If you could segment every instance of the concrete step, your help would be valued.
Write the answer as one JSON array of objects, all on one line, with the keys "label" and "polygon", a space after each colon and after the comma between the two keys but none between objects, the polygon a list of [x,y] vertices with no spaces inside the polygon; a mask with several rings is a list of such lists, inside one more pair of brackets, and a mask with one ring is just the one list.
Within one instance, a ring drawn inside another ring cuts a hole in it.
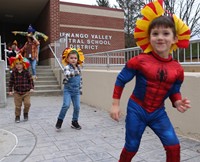
[{"label": "concrete step", "polygon": [[37,81],[47,81],[45,80],[50,81],[56,81],[58,80],[54,77],[56,76],[38,76]]},{"label": "concrete step", "polygon": [[39,69],[43,69],[41,70],[46,69],[51,69],[51,67],[49,66],[45,66],[39,65],[37,67],[36,65],[36,70]]},{"label": "concrete step", "polygon": [[62,88],[58,85],[46,85],[48,86],[41,85],[37,85],[33,88],[35,88],[35,90],[59,90]]},{"label": "concrete step", "polygon": [[37,72],[36,74],[38,77],[43,76],[54,76],[55,77],[54,73],[52,72]]},{"label": "concrete step", "polygon": [[[54,74],[53,71],[50,66],[37,66],[36,69],[38,79],[35,81],[34,82],[34,86],[35,88],[33,93],[32,94],[32,95],[37,96],[46,96],[51,95],[49,96],[56,95],[62,95],[62,93],[63,93],[59,84],[58,83],[57,79]],[[6,76],[6,81],[7,87],[8,85],[8,82],[10,77],[10,73],[11,72],[7,71]],[[8,86],[7,88],[8,91]]]},{"label": "concrete step", "polygon": [[39,81],[41,80],[36,80],[34,83],[35,87],[37,85],[45,85],[43,86],[48,85],[58,85],[58,82],[55,80],[43,80]]}]

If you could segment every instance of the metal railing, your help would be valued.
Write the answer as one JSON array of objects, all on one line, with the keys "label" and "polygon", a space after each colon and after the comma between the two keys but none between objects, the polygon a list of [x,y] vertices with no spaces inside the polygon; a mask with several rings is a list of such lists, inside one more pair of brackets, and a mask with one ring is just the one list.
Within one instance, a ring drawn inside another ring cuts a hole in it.
[{"label": "metal railing", "polygon": [[[85,67],[108,67],[106,68],[124,66],[125,63],[131,58],[141,53],[143,51],[138,47],[132,47],[134,48],[129,48],[102,52],[90,54],[85,54],[84,68]],[[200,65],[200,37],[199,39],[191,40],[190,43],[189,47],[186,49],[179,49],[176,51],[172,53],[173,58],[177,60],[183,65]],[[61,64],[62,54],[63,50],[67,47],[67,36],[63,36],[52,44],[49,47],[54,55],[55,59],[55,67],[60,67],[62,70],[63,68]],[[1,54],[2,50],[4,54],[6,57],[6,52],[4,52],[4,49],[6,49],[6,45],[5,43],[1,43],[0,52],[0,60],[2,57],[2,52]],[[6,69],[7,67],[7,61],[6,63]],[[53,46],[54,48],[51,47]]]},{"label": "metal railing", "polygon": [[[90,54],[85,54],[84,68],[85,67],[104,67],[108,68],[113,67],[119,67],[124,66],[127,61],[131,58],[140,54],[143,51],[138,47],[132,47],[134,48],[130,48],[115,50],[103,52],[94,53]],[[190,40],[190,44],[188,48],[186,49],[179,49],[176,51],[172,53],[172,57],[182,64],[183,65],[200,65],[200,39]],[[64,36],[59,39],[52,44],[53,47],[54,45],[54,50],[52,49],[50,45],[49,46],[49,47],[54,55],[55,59],[55,67],[59,67],[63,68],[61,64],[62,54],[63,50],[67,47],[67,35],[66,37]]]},{"label": "metal railing", "polygon": [[67,35],[60,37],[60,39],[56,40],[53,44],[49,44],[48,46],[50,49],[55,58],[54,67],[58,67],[62,69],[62,71],[64,67],[63,66],[61,62],[62,62],[62,54],[64,50],[68,45],[67,42],[68,42],[67,39]]},{"label": "metal railing", "polygon": [[7,52],[5,51],[6,47],[6,43],[4,42],[3,44],[1,41],[1,34],[0,36],[0,60],[4,60],[5,62],[5,67],[7,71],[8,69],[7,60],[8,56],[7,58]]},{"label": "metal railing", "polygon": [[[102,52],[91,54],[86,54],[85,57],[84,66],[87,67],[105,67],[110,68],[108,67],[122,66],[131,58],[141,53],[143,51],[138,47],[132,47],[134,48],[129,48],[116,50],[110,51]],[[176,51],[172,53],[172,57],[182,64],[183,65],[200,65],[200,48],[199,50],[200,44],[200,39],[195,39],[197,40],[191,40],[190,43],[189,47],[186,49],[179,49]]]},{"label": "metal railing", "polygon": [[92,54],[85,54],[84,66],[87,67],[98,67],[96,66],[103,67],[101,66],[109,68],[110,67],[122,66],[131,58],[135,56],[140,54],[143,51],[138,47],[133,47],[135,48],[130,48],[115,50],[105,52],[101,52]]}]

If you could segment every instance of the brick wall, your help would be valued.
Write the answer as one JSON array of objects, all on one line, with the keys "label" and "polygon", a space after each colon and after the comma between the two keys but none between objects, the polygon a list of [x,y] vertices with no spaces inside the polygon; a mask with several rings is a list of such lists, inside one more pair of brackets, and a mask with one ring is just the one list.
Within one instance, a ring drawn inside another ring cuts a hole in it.
[{"label": "brick wall", "polygon": [[77,4],[65,2],[60,2],[60,33],[64,34],[67,33],[68,35],[68,46],[76,48],[80,47],[86,55],[88,53],[93,53],[118,49],[121,49],[125,47],[124,34],[124,18],[123,11],[119,9],[106,8],[106,7],[93,6]]},{"label": "brick wall", "polygon": [[49,40],[46,42],[41,42],[41,47],[40,60],[46,63],[49,59],[54,57],[49,49],[47,45],[50,43],[54,43],[54,41],[59,39],[62,34],[68,34],[68,46],[76,48],[81,48],[85,54],[89,53],[93,53],[118,49],[121,49],[125,47],[124,34],[124,18],[123,11],[119,9],[108,8],[104,7],[85,5],[78,4],[66,2],[61,2],[58,0],[49,0],[48,4],[45,7],[38,18],[37,23],[37,30],[43,32],[49,36]]}]

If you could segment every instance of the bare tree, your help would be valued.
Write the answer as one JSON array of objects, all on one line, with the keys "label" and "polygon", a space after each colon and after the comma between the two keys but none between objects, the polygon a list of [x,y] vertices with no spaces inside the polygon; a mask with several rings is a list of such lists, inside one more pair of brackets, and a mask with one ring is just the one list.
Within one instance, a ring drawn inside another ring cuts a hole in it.
[{"label": "bare tree", "polygon": [[135,23],[136,21],[140,16],[139,12],[141,8],[144,4],[143,0],[116,0],[119,5],[120,8],[123,9],[124,13],[124,18],[125,34],[125,39],[126,37],[125,45],[128,49],[128,47],[132,47],[134,44],[133,31],[135,27]]},{"label": "bare tree", "polygon": [[109,1],[107,0],[96,0],[98,6],[106,7],[110,7]]},{"label": "bare tree", "polygon": [[[190,27],[191,33],[191,37],[195,36],[200,35],[200,1],[198,0],[164,0],[164,9],[173,14],[175,14],[180,18]],[[116,0],[119,5],[120,8],[123,9],[124,13],[125,20],[124,23],[125,29],[126,47],[131,47],[135,45],[134,43],[133,32],[135,27],[135,23],[137,19],[141,17],[141,15],[140,11],[144,6],[146,4],[155,0]]]},{"label": "bare tree", "polygon": [[175,1],[176,2],[178,1],[175,0],[164,0],[165,10],[166,10],[171,13],[174,14]]},{"label": "bare tree", "polygon": [[179,17],[190,27],[191,33],[191,37],[196,36],[200,34],[200,1],[198,0],[180,0],[179,4],[177,6],[177,12],[176,12]]}]

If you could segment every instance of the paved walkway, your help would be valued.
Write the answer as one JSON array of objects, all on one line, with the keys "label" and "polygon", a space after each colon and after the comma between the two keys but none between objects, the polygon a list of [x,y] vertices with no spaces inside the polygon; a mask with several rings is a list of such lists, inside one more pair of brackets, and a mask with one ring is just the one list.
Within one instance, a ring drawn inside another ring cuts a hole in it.
[{"label": "paved walkway", "polygon": [[[29,121],[17,123],[14,122],[14,109],[13,98],[9,97],[8,100],[8,106],[5,108],[0,108],[0,162],[23,162],[21,161],[30,162],[117,162],[120,153],[124,143],[124,119],[123,117],[119,123],[112,121],[108,113],[102,110],[83,104],[81,105],[80,122],[82,129],[80,130],[75,130],[70,127],[72,110],[71,108],[67,114],[61,131],[57,131],[55,128],[56,119],[62,103],[62,96],[41,97],[33,96],[32,99],[32,104],[30,112]],[[139,151],[133,161],[136,162],[165,162],[165,153],[158,139],[150,129],[147,129],[144,133]],[[194,141],[183,137],[179,137],[182,145],[181,162],[200,162],[200,142]]]}]

